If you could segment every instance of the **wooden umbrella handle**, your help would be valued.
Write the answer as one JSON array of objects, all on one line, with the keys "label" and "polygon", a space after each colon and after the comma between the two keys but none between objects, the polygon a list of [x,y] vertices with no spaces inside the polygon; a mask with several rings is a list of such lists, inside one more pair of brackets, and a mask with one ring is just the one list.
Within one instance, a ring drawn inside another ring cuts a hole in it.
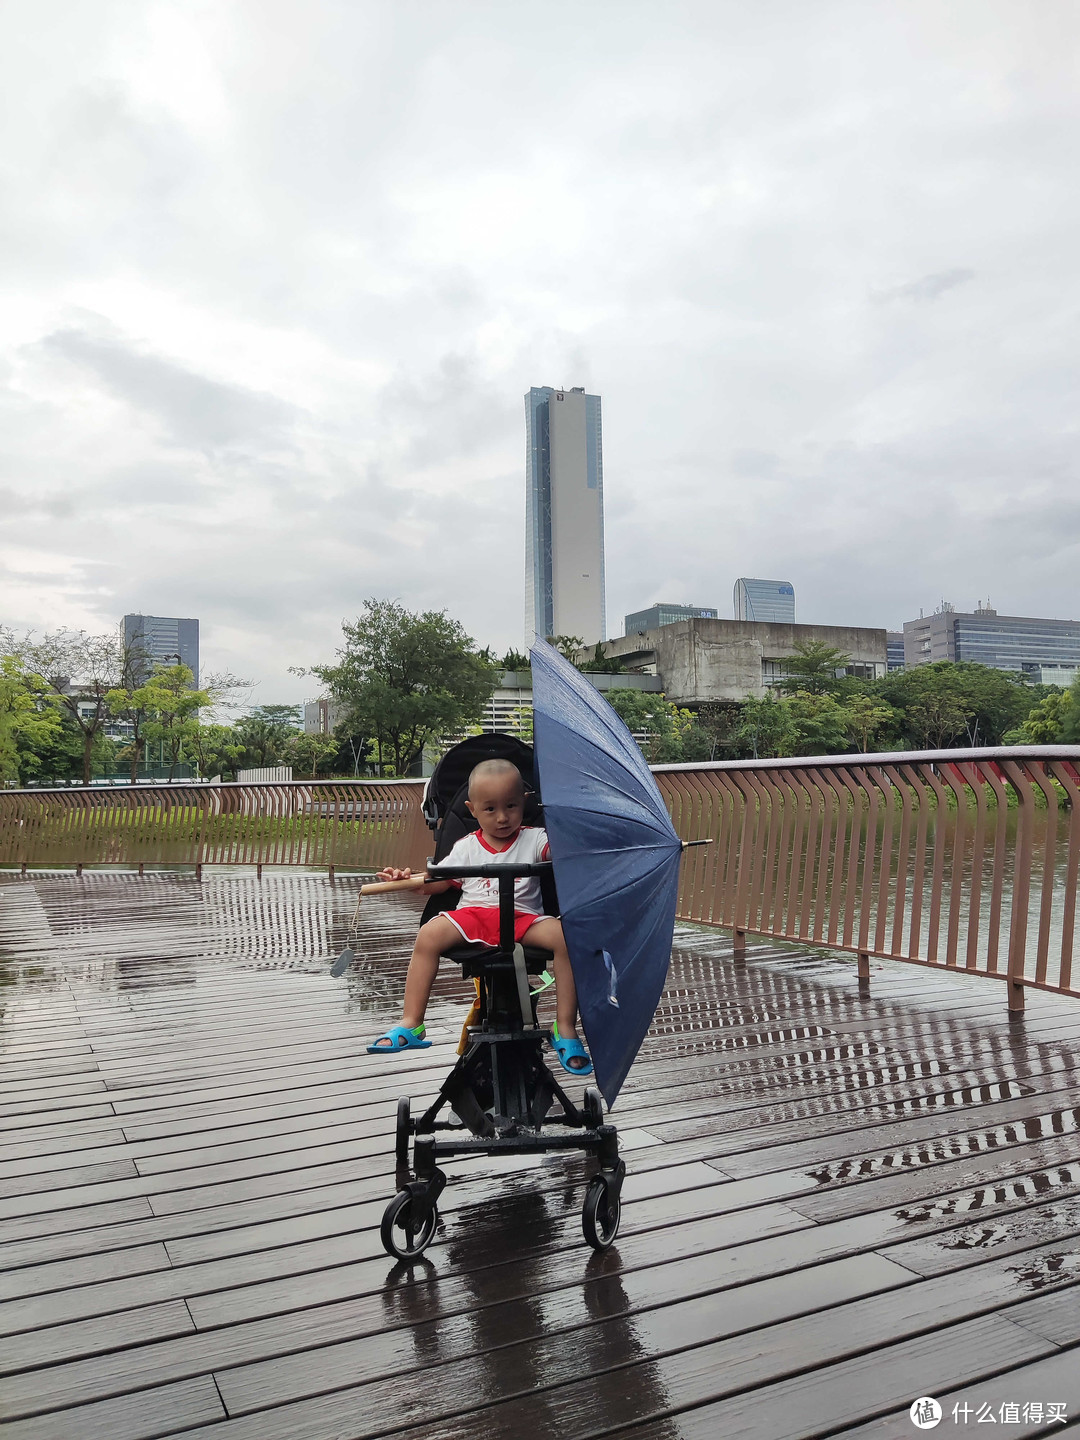
[{"label": "wooden umbrella handle", "polygon": [[434,883],[434,878],[424,875],[392,881],[381,881],[364,884],[360,888],[360,893],[364,895],[397,891],[422,889],[427,883]]}]

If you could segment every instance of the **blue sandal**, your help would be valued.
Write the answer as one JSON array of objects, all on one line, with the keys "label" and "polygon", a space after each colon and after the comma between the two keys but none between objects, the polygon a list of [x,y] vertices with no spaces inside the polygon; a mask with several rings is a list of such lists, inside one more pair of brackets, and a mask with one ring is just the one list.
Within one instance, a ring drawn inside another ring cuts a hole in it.
[{"label": "blue sandal", "polygon": [[[401,1025],[391,1027],[367,1047],[367,1053],[380,1054],[396,1053],[401,1050],[412,1048],[429,1048],[433,1042],[423,1038],[426,1028],[423,1021],[419,1026],[412,1028]],[[389,1041],[389,1044],[381,1044],[380,1041]]]},{"label": "blue sandal", "polygon": [[[562,1068],[573,1076],[587,1076],[593,1074],[593,1066],[590,1058],[581,1041],[576,1038],[568,1039],[560,1038],[556,1024],[552,1025],[552,1043]],[[573,1066],[568,1061],[579,1058],[584,1059],[587,1063],[582,1066]]]}]

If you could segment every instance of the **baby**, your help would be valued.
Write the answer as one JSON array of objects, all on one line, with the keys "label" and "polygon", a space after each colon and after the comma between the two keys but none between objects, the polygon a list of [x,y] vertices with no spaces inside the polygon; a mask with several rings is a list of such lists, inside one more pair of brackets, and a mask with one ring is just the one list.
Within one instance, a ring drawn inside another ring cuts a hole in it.
[{"label": "baby", "polygon": [[[406,1048],[426,1048],[424,1017],[442,952],[463,941],[499,944],[498,879],[479,877],[432,882],[424,892],[438,894],[455,887],[463,892],[458,907],[432,918],[419,929],[407,972],[402,1020],[367,1047],[370,1053],[394,1052]],[[480,828],[456,843],[442,863],[462,866],[498,863],[491,858],[501,854],[506,864],[531,864],[551,858],[545,830],[523,826],[525,786],[519,769],[508,760],[494,759],[479,763],[470,774],[467,807]],[[553,951],[557,1019],[552,1038],[561,1066],[572,1074],[591,1075],[593,1066],[577,1034],[577,994],[560,920],[543,914],[539,878],[523,876],[515,881],[515,942],[528,935],[530,944]],[[412,871],[389,868],[379,872],[379,880],[409,879]]]}]

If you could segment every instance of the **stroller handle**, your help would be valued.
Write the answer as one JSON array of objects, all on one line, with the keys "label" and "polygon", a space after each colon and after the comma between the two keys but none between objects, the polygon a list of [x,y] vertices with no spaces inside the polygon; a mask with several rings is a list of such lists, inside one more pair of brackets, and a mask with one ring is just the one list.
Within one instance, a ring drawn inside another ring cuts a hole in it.
[{"label": "stroller handle", "polygon": [[475,866],[454,866],[436,865],[433,860],[428,860],[428,878],[434,880],[478,877],[483,878],[519,878],[544,875],[553,868],[550,861],[521,864],[487,864]]}]

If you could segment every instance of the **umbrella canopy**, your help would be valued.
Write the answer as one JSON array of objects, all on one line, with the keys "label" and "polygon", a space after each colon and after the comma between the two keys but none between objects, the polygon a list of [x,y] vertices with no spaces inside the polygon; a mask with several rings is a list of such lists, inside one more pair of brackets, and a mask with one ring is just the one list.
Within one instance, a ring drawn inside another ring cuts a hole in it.
[{"label": "umbrella canopy", "polygon": [[565,935],[577,988],[582,1020],[600,1089],[611,1106],[649,1028],[668,973],[682,848],[650,770],[627,727],[586,678],[548,644],[538,639],[532,650],[535,755]]}]

